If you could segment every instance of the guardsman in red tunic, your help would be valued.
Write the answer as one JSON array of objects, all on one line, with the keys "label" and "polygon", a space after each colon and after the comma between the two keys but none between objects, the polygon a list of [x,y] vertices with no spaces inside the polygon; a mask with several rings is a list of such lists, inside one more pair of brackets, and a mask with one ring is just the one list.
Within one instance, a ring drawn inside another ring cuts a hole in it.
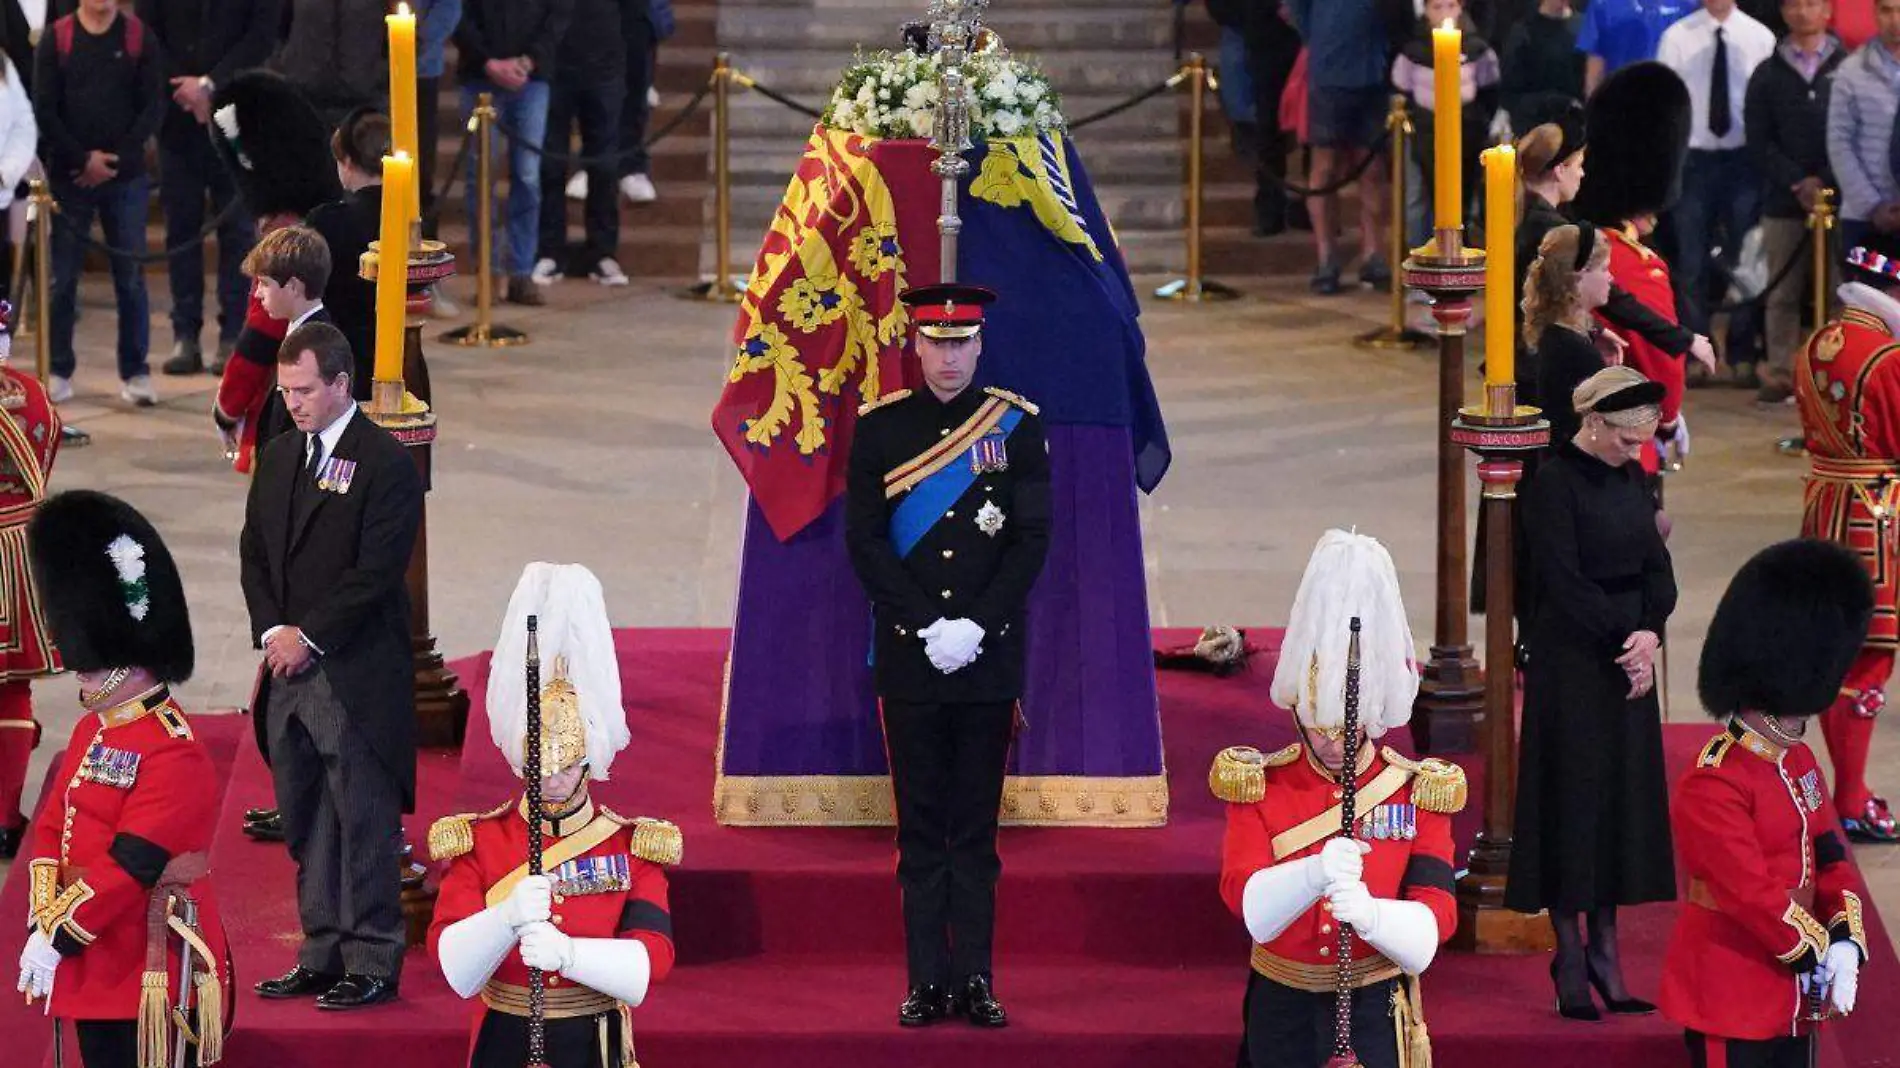
[{"label": "guardsman in red tunic", "polygon": [[[1617,328],[1598,310],[1597,319],[1625,343],[1623,362],[1664,386],[1660,422],[1655,440],[1645,445],[1640,461],[1648,474],[1658,476],[1665,462],[1688,455],[1689,437],[1682,410],[1686,381],[1687,360],[1664,352],[1638,332]],[[1611,238],[1609,267],[1613,283],[1671,324],[1679,322],[1668,264],[1642,241],[1655,226],[1655,215],[1643,213],[1625,222],[1620,228],[1604,227],[1599,230]]]},{"label": "guardsman in red tunic", "polygon": [[[1299,589],[1272,686],[1274,702],[1293,709],[1301,741],[1266,756],[1251,748],[1231,748],[1218,755],[1209,778],[1213,792],[1229,804],[1222,859],[1221,894],[1253,938],[1252,969],[1246,999],[1246,1062],[1257,1068],[1319,1068],[1330,1055],[1340,973],[1338,925],[1351,924],[1353,937],[1345,979],[1352,991],[1352,1048],[1365,1068],[1397,1068],[1429,1053],[1415,982],[1456,927],[1450,816],[1463,807],[1467,791],[1462,769],[1438,760],[1412,761],[1373,742],[1408,719],[1418,686],[1411,635],[1390,556],[1374,539],[1332,530],[1320,540]],[[1361,622],[1358,761],[1354,834],[1341,834],[1348,648],[1354,618]]]},{"label": "guardsman in red tunic", "polygon": [[1849,252],[1850,280],[1838,289],[1845,308],[1839,318],[1819,329],[1796,355],[1793,384],[1811,467],[1807,480],[1801,535],[1842,543],[1858,555],[1875,583],[1875,605],[1866,643],[1821,722],[1836,780],[1833,800],[1850,839],[1869,842],[1900,842],[1900,830],[1886,800],[1873,792],[1865,779],[1876,717],[1881,711],[1900,636],[1900,582],[1896,506],[1900,506],[1900,317],[1900,301],[1891,293],[1900,264],[1871,248],[1857,248]]},{"label": "guardsman in red tunic", "polygon": [[0,604],[0,859],[16,856],[27,828],[22,803],[30,753],[38,744],[40,729],[32,714],[30,679],[57,674],[61,664],[47,633],[43,613],[27,561],[25,527],[44,496],[60,441],[61,419],[37,379],[11,366],[9,359],[14,310],[9,303],[0,300],[0,406],[10,418],[0,420],[0,582],[4,583]]},{"label": "guardsman in red tunic", "polygon": [[[31,930],[21,955],[18,987],[29,999],[48,998],[50,1015],[73,1020],[86,1068],[171,1068],[174,1042],[186,1042],[186,1064],[211,1065],[220,1058],[232,987],[229,959],[206,864],[218,802],[218,780],[210,759],[168,687],[189,677],[194,657],[189,618],[177,569],[163,541],[143,516],[121,501],[92,491],[73,491],[46,500],[27,528],[32,568],[42,591],[49,628],[68,668],[77,673],[85,714],[78,719],[53,782],[58,793],[42,804],[27,847]],[[190,1034],[173,1034],[186,1021]]]},{"label": "guardsman in red tunic", "polygon": [[1813,752],[1802,742],[1809,718],[1828,708],[1861,643],[1876,597],[1861,566],[1850,552],[1826,541],[1805,539],[1773,545],[1748,562],[1732,581],[1710,624],[1700,663],[1699,692],[1708,712],[1724,724],[1674,790],[1671,822],[1688,888],[1665,959],[1659,1009],[1685,1028],[1694,1068],[1807,1068],[1813,1063],[1815,1027],[1826,1017],[1853,1011],[1861,966],[1868,955],[1860,887]]},{"label": "guardsman in red tunic", "polygon": [[475,998],[471,1068],[520,1068],[526,1057],[529,967],[544,972],[549,1068],[635,1068],[631,1011],[670,970],[674,957],[664,866],[679,863],[682,845],[678,829],[668,821],[624,818],[596,804],[588,793],[588,779],[607,780],[613,757],[629,741],[610,629],[599,583],[584,566],[535,563],[526,569],[511,601],[491,670],[487,707],[495,742],[520,775],[526,743],[525,678],[526,619],[539,617],[539,650],[552,678],[541,688],[543,876],[528,875],[528,800],[516,798],[485,814],[445,817],[429,832],[432,855],[448,862],[428,939],[450,986],[463,998]]}]

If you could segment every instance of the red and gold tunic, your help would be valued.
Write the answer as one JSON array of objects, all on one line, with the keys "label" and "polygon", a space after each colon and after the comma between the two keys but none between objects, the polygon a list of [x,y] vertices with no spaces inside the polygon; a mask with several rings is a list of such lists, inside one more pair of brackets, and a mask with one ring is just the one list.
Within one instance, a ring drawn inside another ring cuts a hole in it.
[{"label": "red and gold tunic", "polygon": [[38,380],[9,366],[0,365],[0,406],[10,418],[0,421],[0,683],[55,674],[62,668],[44,622],[26,551],[26,526],[44,499],[60,440],[61,420]]},{"label": "red and gold tunic", "polygon": [[239,449],[232,466],[240,473],[250,473],[254,464],[257,434],[269,401],[276,385],[276,360],[278,349],[287,334],[287,322],[268,316],[254,292],[248,304],[245,321],[234,350],[222,373],[214,405],[214,420],[222,427],[239,429]]},{"label": "red and gold tunic", "polygon": [[77,1020],[138,1019],[144,973],[164,969],[166,1005],[175,1003],[179,939],[166,926],[166,899],[174,889],[197,903],[197,974],[215,973],[218,986],[212,1002],[227,1008],[231,975],[224,934],[208,874],[207,857],[218,808],[218,777],[202,744],[195,739],[183,711],[163,686],[113,708],[80,717],[62,757],[55,783],[60,794],[43,804],[33,826],[28,849],[31,919],[63,956],[53,986],[51,1014]]},{"label": "red and gold tunic", "polygon": [[[1609,270],[1615,284],[1672,324],[1679,321],[1668,264],[1628,229],[1605,229],[1598,231],[1610,238]],[[1680,418],[1686,385],[1686,358],[1668,354],[1634,331],[1618,329],[1597,311],[1598,322],[1626,343],[1625,363],[1665,387],[1660,428],[1671,432]],[[1653,475],[1660,471],[1661,453],[1654,440],[1644,445],[1641,461],[1646,472]]]},{"label": "red and gold tunic", "polygon": [[1866,566],[1875,586],[1875,605],[1866,647],[1889,650],[1900,644],[1900,583],[1895,576],[1895,508],[1900,496],[1900,358],[1893,330],[1875,313],[1850,305],[1838,320],[1817,331],[1797,353],[1793,377],[1795,395],[1810,459],[1801,535],[1835,541],[1854,551]]},{"label": "red and gold tunic", "polygon": [[[1431,909],[1442,941],[1450,937],[1456,926],[1450,814],[1462,808],[1466,790],[1462,770],[1439,761],[1413,762],[1387,748],[1372,754],[1357,784],[1358,837],[1370,843],[1361,878],[1372,897],[1418,901]],[[1315,855],[1341,829],[1341,786],[1297,743],[1258,760],[1257,785],[1234,786],[1237,770],[1228,750],[1217,760],[1213,774],[1215,794],[1230,802],[1223,845],[1220,891],[1230,910],[1243,917],[1243,895],[1250,877],[1267,867]],[[1333,957],[1338,938],[1327,901],[1321,900],[1268,943],[1254,946],[1252,961],[1255,972],[1284,986],[1314,992],[1334,991],[1338,970]],[[1356,988],[1398,977],[1400,968],[1374,948],[1355,938],[1352,944],[1351,984]]]},{"label": "red and gold tunic", "polygon": [[[634,939],[647,946],[651,984],[661,981],[672,968],[674,953],[664,865],[678,864],[682,845],[677,827],[660,819],[625,819],[588,801],[577,813],[544,824],[544,868],[554,887],[551,921],[571,938]],[[441,881],[428,941],[431,953],[437,953],[442,932],[451,925],[505,899],[527,871],[528,830],[524,798],[481,815],[450,816],[436,822],[429,835],[432,857],[451,861]],[[548,1020],[574,1020],[603,1030],[615,1016],[621,1020],[622,1050],[630,1048],[629,1007],[557,975],[546,975]],[[515,948],[503,960],[481,994],[473,1016],[471,1041],[490,1011],[525,1016],[529,970]]]},{"label": "red and gold tunic", "polygon": [[1696,766],[1676,786],[1672,806],[1674,836],[1688,886],[1667,951],[1660,995],[1660,1011],[1674,1022],[1705,1035],[1738,1040],[1761,1040],[1800,1034],[1806,1026],[1798,972],[1816,964],[1833,941],[1853,940],[1867,956],[1858,879],[1846,852],[1824,778],[1806,744],[1784,749],[1734,722],[1703,749]]}]

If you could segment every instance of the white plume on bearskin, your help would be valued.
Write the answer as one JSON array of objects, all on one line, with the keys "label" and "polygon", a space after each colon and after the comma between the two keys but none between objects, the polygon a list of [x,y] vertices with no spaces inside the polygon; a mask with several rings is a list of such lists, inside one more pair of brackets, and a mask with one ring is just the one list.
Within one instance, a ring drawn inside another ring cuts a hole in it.
[{"label": "white plume on bearskin", "polygon": [[1385,548],[1374,538],[1336,529],[1324,533],[1310,558],[1297,594],[1272,681],[1271,696],[1278,705],[1293,709],[1303,727],[1342,728],[1351,622],[1356,615],[1361,621],[1359,723],[1373,739],[1408,722],[1419,685],[1414,644],[1393,561]]},{"label": "white plume on bearskin", "polygon": [[525,673],[528,615],[537,616],[541,680],[544,687],[554,678],[558,658],[566,658],[567,676],[577,694],[585,732],[585,748],[591,779],[607,781],[614,758],[630,741],[615,650],[602,587],[596,576],[584,565],[535,562],[526,566],[512,595],[492,656],[486,702],[492,739],[518,776],[522,774],[527,730]]}]

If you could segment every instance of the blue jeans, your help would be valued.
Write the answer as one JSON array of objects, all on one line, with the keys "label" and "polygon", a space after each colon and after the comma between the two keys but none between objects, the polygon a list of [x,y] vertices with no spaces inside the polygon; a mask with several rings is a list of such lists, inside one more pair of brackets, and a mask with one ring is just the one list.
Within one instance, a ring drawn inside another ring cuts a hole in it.
[{"label": "blue jeans", "polygon": [[[107,246],[139,255],[147,251],[146,229],[150,180],[143,174],[88,189],[61,179],[53,180],[53,192],[61,211],[54,229],[52,254],[54,277],[51,294],[50,361],[52,374],[70,379],[76,367],[73,343],[79,282],[86,252],[84,241],[97,215]],[[117,361],[121,381],[148,374],[149,304],[142,264],[119,256],[110,256],[110,264],[118,316]]]},{"label": "blue jeans", "polygon": [[1725,286],[1716,286],[1710,276],[1711,251],[1719,245],[1727,270],[1719,273],[1725,278],[1732,271],[1747,232],[1758,222],[1761,208],[1762,179],[1745,149],[1716,151],[1690,150],[1683,174],[1682,193],[1668,220],[1675,253],[1671,263],[1682,325],[1699,334],[1709,334],[1709,303],[1720,298]]},{"label": "blue jeans", "polygon": [[1219,97],[1221,109],[1231,122],[1241,123],[1255,122],[1257,116],[1254,86],[1249,66],[1245,38],[1239,30],[1225,27],[1220,29],[1219,48]]},{"label": "blue jeans", "polygon": [[[536,150],[545,140],[550,86],[543,80],[531,80],[518,92],[509,93],[486,81],[473,81],[460,86],[463,115],[472,114],[478,92],[492,92],[499,121],[534,148],[521,145],[495,130],[495,151],[498,157],[506,152],[509,176],[507,202],[496,231],[503,237],[489,253],[495,270],[513,278],[530,275],[536,256],[539,223],[541,160]],[[477,160],[471,151],[464,183],[468,217],[472,227],[476,221]],[[505,244],[507,252],[504,258],[500,247]]]},{"label": "blue jeans", "polygon": [[[164,216],[167,247],[185,247],[205,224],[207,195],[215,212],[221,212],[238,196],[234,182],[203,129],[194,123],[183,134],[163,130],[158,140],[160,199]],[[220,342],[234,342],[245,321],[250,287],[239,266],[257,239],[254,218],[241,205],[218,229],[218,322]],[[201,240],[168,260],[172,327],[175,340],[197,340],[203,325],[205,284],[204,246]]]}]

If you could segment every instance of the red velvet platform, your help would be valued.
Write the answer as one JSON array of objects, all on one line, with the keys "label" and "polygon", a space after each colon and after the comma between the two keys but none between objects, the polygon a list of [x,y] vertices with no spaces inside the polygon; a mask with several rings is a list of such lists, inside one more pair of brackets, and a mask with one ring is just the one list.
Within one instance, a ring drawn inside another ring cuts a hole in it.
[{"label": "red velvet platform", "polygon": [[[900,1031],[891,1019],[904,983],[898,904],[888,830],[724,828],[712,822],[711,781],[725,632],[635,629],[618,634],[634,741],[599,794],[617,812],[672,818],[685,832],[685,864],[674,874],[672,901],[681,965],[636,1015],[638,1053],[645,1068],[696,1068],[765,1062],[783,1068],[902,1065],[908,1068],[1074,1064],[1231,1068],[1237,1045],[1248,939],[1215,892],[1223,811],[1205,790],[1205,769],[1220,747],[1241,742],[1274,748],[1292,737],[1288,718],[1267,702],[1270,656],[1233,679],[1164,672],[1161,697],[1173,792],[1170,825],[1154,830],[1006,829],[999,907],[998,985],[1015,1023],[998,1034],[950,1023],[921,1033]],[[244,988],[225,1062],[236,1068],[305,1068],[399,1055],[405,1068],[452,1068],[463,1063],[468,1015],[424,954],[409,957],[399,1004],[354,1014],[320,1014],[306,1004],[265,1003],[248,992],[249,982],[289,966],[297,934],[290,863],[281,849],[249,843],[237,830],[240,810],[269,802],[269,776],[239,721],[202,720],[229,778],[213,861]],[[1679,1032],[1659,1017],[1571,1025],[1555,1016],[1544,957],[1488,958],[1445,953],[1425,979],[1426,1007],[1439,1066],[1661,1067],[1687,1064]],[[518,788],[490,742],[481,709],[487,657],[456,664],[476,703],[465,754],[424,754],[420,767],[422,810],[410,823],[411,840],[422,841],[428,820],[447,812],[493,808]],[[1860,1012],[1828,1030],[1822,1064],[1863,1068],[1900,1063],[1886,1029],[1900,1007],[1900,970],[1878,916],[1869,917],[1876,956],[1862,984]],[[1674,906],[1630,910],[1623,932],[1632,986],[1653,993]],[[48,1022],[0,998],[0,1065],[47,1064]],[[1671,766],[1681,770],[1711,730],[1698,722],[1666,730]],[[24,911],[23,876],[0,893],[0,916]],[[21,935],[0,924],[0,952],[10,964]],[[1478,828],[1475,810],[1458,821],[1463,842]],[[1473,798],[1482,797],[1480,770],[1473,768]]]}]

